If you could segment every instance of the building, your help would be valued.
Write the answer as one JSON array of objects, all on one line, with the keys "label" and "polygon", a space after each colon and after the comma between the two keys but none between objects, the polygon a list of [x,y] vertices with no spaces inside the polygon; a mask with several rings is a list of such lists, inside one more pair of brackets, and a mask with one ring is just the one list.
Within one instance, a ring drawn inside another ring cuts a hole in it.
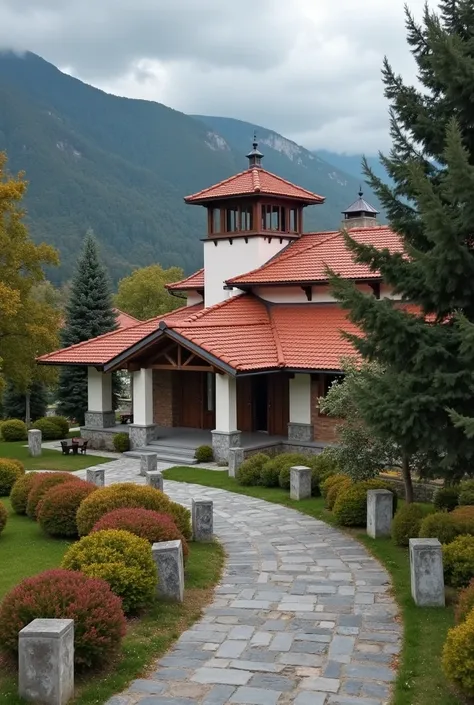
[{"label": "building", "polygon": [[[185,429],[194,429],[192,438],[198,442],[212,442],[216,460],[227,461],[230,448],[241,446],[248,450],[273,446],[317,449],[334,440],[334,419],[327,418],[318,410],[318,401],[341,371],[341,358],[354,353],[352,347],[341,331],[355,331],[328,288],[328,270],[332,270],[354,281],[369,296],[392,297],[377,272],[353,261],[340,231],[303,233],[304,208],[323,205],[325,198],[297,186],[264,169],[258,146],[254,141],[246,170],[184,199],[186,203],[207,208],[207,235],[203,240],[204,268],[187,278],[168,287],[171,292],[186,297],[186,306],[161,316],[40,357],[39,364],[88,366],[89,406],[82,435],[110,447],[112,433],[118,431],[111,403],[111,372],[124,368],[133,374],[133,424],[127,427],[134,450],[150,444],[176,446],[186,435]],[[377,224],[377,211],[364,200],[363,193],[344,213],[343,227],[349,229],[353,238],[393,250],[401,249],[399,238],[389,228]]]}]

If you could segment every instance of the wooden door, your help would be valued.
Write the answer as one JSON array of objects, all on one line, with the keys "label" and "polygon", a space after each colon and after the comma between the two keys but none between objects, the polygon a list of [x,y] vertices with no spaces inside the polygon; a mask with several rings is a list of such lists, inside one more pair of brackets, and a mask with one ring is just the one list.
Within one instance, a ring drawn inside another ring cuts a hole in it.
[{"label": "wooden door", "polygon": [[268,431],[270,435],[280,435],[286,437],[288,433],[289,411],[289,380],[286,374],[283,373],[279,374],[268,374]]},{"label": "wooden door", "polygon": [[215,428],[215,388],[212,381],[210,385],[206,372],[202,372],[185,371],[173,373],[179,375],[177,387],[178,391],[179,404],[178,425],[184,427],[211,430]]},{"label": "wooden door", "polygon": [[244,377],[242,378],[237,378],[237,429],[243,432],[249,432],[253,431],[253,418],[252,395],[252,377]]}]

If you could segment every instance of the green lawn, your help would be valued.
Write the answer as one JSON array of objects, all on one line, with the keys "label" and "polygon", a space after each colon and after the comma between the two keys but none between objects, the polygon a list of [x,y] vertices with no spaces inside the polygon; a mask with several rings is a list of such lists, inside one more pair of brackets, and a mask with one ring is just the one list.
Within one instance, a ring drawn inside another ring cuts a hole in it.
[{"label": "green lawn", "polygon": [[63,455],[60,451],[45,449],[43,448],[41,457],[30,458],[28,448],[23,440],[18,442],[0,442],[0,457],[7,458],[15,458],[21,460],[24,464],[26,470],[49,470],[72,471],[80,470],[95,465],[110,462],[110,458],[105,458],[92,455]]},{"label": "green lawn", "polygon": [[[391,574],[395,596],[402,612],[404,624],[404,641],[392,705],[462,705],[462,701],[457,698],[447,686],[440,668],[440,658],[447,631],[455,623],[452,606],[442,609],[417,608],[411,597],[408,549],[398,548],[388,539],[373,540],[359,530],[349,532],[359,540],[375,555]],[[322,498],[313,498],[297,502],[290,499],[288,492],[279,488],[243,487],[237,484],[236,480],[228,477],[227,473],[187,467],[175,467],[163,473],[166,479],[220,488],[287,506],[334,525],[333,515],[325,509]]]}]

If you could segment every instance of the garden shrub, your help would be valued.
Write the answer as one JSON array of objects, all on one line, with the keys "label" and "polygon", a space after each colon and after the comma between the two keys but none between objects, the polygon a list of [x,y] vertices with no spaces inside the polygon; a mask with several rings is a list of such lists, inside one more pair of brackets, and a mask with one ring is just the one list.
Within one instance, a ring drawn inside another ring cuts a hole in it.
[{"label": "garden shrub", "polygon": [[474,505],[466,505],[464,506],[460,506],[453,510],[452,515],[458,524],[460,528],[460,533],[465,534],[474,535]]},{"label": "garden shrub", "polygon": [[274,463],[272,458],[269,458],[264,464],[261,471],[260,477],[262,485],[269,488],[278,487],[279,485],[279,479],[280,471],[278,466]]},{"label": "garden shrub", "polygon": [[318,475],[320,485],[328,478],[341,472],[338,462],[332,449],[326,449],[314,457],[312,466]]},{"label": "garden shrub", "polygon": [[409,546],[409,538],[417,538],[420,532],[420,528],[425,514],[422,504],[412,503],[403,505],[396,513],[392,522],[391,531],[391,535],[394,542],[397,546]]},{"label": "garden shrub", "polygon": [[43,417],[34,422],[32,428],[40,430],[42,434],[42,439],[47,441],[54,440],[58,440],[64,438],[64,434],[63,434],[60,426],[55,424],[51,419],[47,417]]},{"label": "garden shrub", "polygon": [[40,503],[37,512],[37,519],[42,529],[50,536],[65,537],[77,537],[78,533],[76,519],[77,511],[82,501],[93,492],[97,490],[97,486],[91,483],[80,480],[76,480],[72,482],[67,482],[56,485],[47,490]]},{"label": "garden shrub", "polygon": [[244,486],[255,486],[263,484],[262,479],[262,471],[264,466],[270,461],[270,457],[263,453],[258,453],[245,459],[237,471],[236,476],[237,483]]},{"label": "garden shrub", "polygon": [[89,533],[100,518],[112,510],[126,507],[131,508],[141,508],[153,510],[162,513],[170,514],[174,519],[177,526],[187,540],[191,538],[190,512],[184,507],[171,501],[163,492],[148,486],[141,486],[130,483],[119,483],[106,487],[100,488],[81,503],[77,513],[77,524],[80,537]]},{"label": "garden shrub", "polygon": [[310,461],[311,459],[306,455],[298,453],[284,453],[275,457],[272,462],[279,468],[279,484],[282,489],[290,489],[290,481],[291,467],[296,466],[304,466],[311,467]]},{"label": "garden shrub", "polygon": [[3,422],[1,426],[1,431],[3,440],[9,442],[21,441],[27,439],[27,429],[26,425],[22,420],[18,419],[11,419]]},{"label": "garden shrub", "polygon": [[25,472],[25,467],[23,463],[18,459],[14,458],[8,458],[8,461],[11,463],[15,464],[20,470],[22,474]]},{"label": "garden shrub", "polygon": [[334,504],[333,511],[336,519],[339,524],[345,526],[366,526],[367,516],[367,491],[375,489],[386,489],[392,492],[394,499],[394,511],[396,510],[397,500],[396,494],[392,486],[388,483],[375,479],[371,479],[360,482],[354,483],[341,489]]},{"label": "garden shrub", "polygon": [[114,510],[103,516],[99,520],[94,526],[91,533],[104,530],[115,529],[119,529],[127,531],[146,540],[151,544],[158,542],[177,540],[182,540],[183,556],[187,558],[189,551],[187,542],[170,515],[154,511],[141,508],[123,508]]},{"label": "garden shrub", "polygon": [[352,484],[352,480],[346,475],[340,475],[332,476],[334,480],[326,494],[325,503],[326,508],[332,510],[338,495],[342,490],[346,488]]},{"label": "garden shrub", "polygon": [[106,581],[88,577],[82,573],[59,569],[53,569],[25,579],[10,591],[4,598],[0,606],[0,632],[2,636],[0,647],[15,656],[18,651],[18,632],[36,618],[59,619],[74,619],[74,660],[78,667],[99,667],[109,663],[118,650],[122,638],[125,634],[126,626],[121,601],[111,590]]},{"label": "garden shrub", "polygon": [[329,490],[333,485],[339,483],[340,479],[348,476],[342,473],[334,473],[328,477],[323,480],[320,485],[321,496],[325,499]]},{"label": "garden shrub", "polygon": [[474,574],[474,536],[461,535],[448,545],[443,546],[443,560],[445,579],[447,584],[457,588],[467,587]]},{"label": "garden shrub", "polygon": [[450,487],[441,487],[435,493],[433,502],[435,507],[440,511],[445,511],[450,512],[454,510],[457,505],[458,507],[459,500],[460,486],[452,486]]},{"label": "garden shrub", "polygon": [[7,509],[5,508],[4,504],[0,502],[0,533],[2,532],[5,527],[6,523],[7,523],[8,515]]},{"label": "garden shrub", "polygon": [[66,472],[43,472],[36,473],[29,493],[27,502],[26,513],[30,518],[36,519],[38,505],[48,490],[54,486],[60,484],[67,482],[76,482],[81,481],[77,477]]},{"label": "garden shrub", "polygon": [[195,454],[195,458],[198,463],[207,463],[212,462],[214,458],[213,454],[213,450],[211,446],[207,445],[201,445],[196,449]]},{"label": "garden shrub", "polygon": [[7,458],[0,458],[0,496],[8,496],[10,493],[13,486],[17,479],[25,474],[25,470],[16,463]]},{"label": "garden shrub", "polygon": [[437,512],[426,516],[421,523],[419,535],[420,538],[437,538],[443,544],[449,544],[458,536],[462,533],[460,525],[452,515],[444,512]]},{"label": "garden shrub", "polygon": [[443,649],[442,662],[442,668],[447,679],[461,690],[463,694],[469,697],[474,697],[474,612],[471,612],[465,621],[448,631],[447,638]]},{"label": "garden shrub", "polygon": [[106,530],[92,533],[71,546],[63,558],[62,567],[71,570],[79,570],[90,577],[102,578],[109,584],[113,592],[122,599],[123,608],[126,613],[131,613],[145,606],[154,598],[157,581],[157,573],[149,542],[125,530]]},{"label": "garden shrub", "polygon": [[128,433],[124,432],[120,432],[113,436],[113,445],[116,452],[121,453],[126,452],[130,450],[130,438]]},{"label": "garden shrub", "polygon": [[22,515],[26,514],[26,510],[28,498],[28,495],[31,489],[37,473],[33,472],[30,472],[19,477],[15,482],[10,493],[10,500],[13,511],[17,514]]},{"label": "garden shrub", "polygon": [[70,428],[69,422],[67,418],[63,416],[55,415],[51,415],[53,416],[43,417],[52,422],[57,426],[58,426],[61,432],[61,438],[65,438],[68,436]]},{"label": "garden shrub", "polygon": [[468,586],[459,592],[458,600],[455,612],[456,623],[460,623],[464,621],[472,611],[474,613],[474,578],[472,578]]},{"label": "garden shrub", "polygon": [[474,480],[467,480],[460,483],[459,505],[474,505]]}]

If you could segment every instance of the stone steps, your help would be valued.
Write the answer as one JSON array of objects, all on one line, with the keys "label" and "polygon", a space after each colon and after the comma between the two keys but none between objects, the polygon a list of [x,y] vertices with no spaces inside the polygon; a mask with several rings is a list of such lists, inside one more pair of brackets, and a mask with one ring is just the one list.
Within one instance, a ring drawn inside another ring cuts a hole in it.
[{"label": "stone steps", "polygon": [[194,456],[195,450],[194,448],[187,448],[179,446],[163,445],[155,443],[151,443],[148,445],[134,450],[128,451],[123,454],[129,457],[139,458],[141,453],[147,452],[152,453],[156,453],[158,462],[168,463],[172,463],[176,465],[195,465],[197,462]]}]

